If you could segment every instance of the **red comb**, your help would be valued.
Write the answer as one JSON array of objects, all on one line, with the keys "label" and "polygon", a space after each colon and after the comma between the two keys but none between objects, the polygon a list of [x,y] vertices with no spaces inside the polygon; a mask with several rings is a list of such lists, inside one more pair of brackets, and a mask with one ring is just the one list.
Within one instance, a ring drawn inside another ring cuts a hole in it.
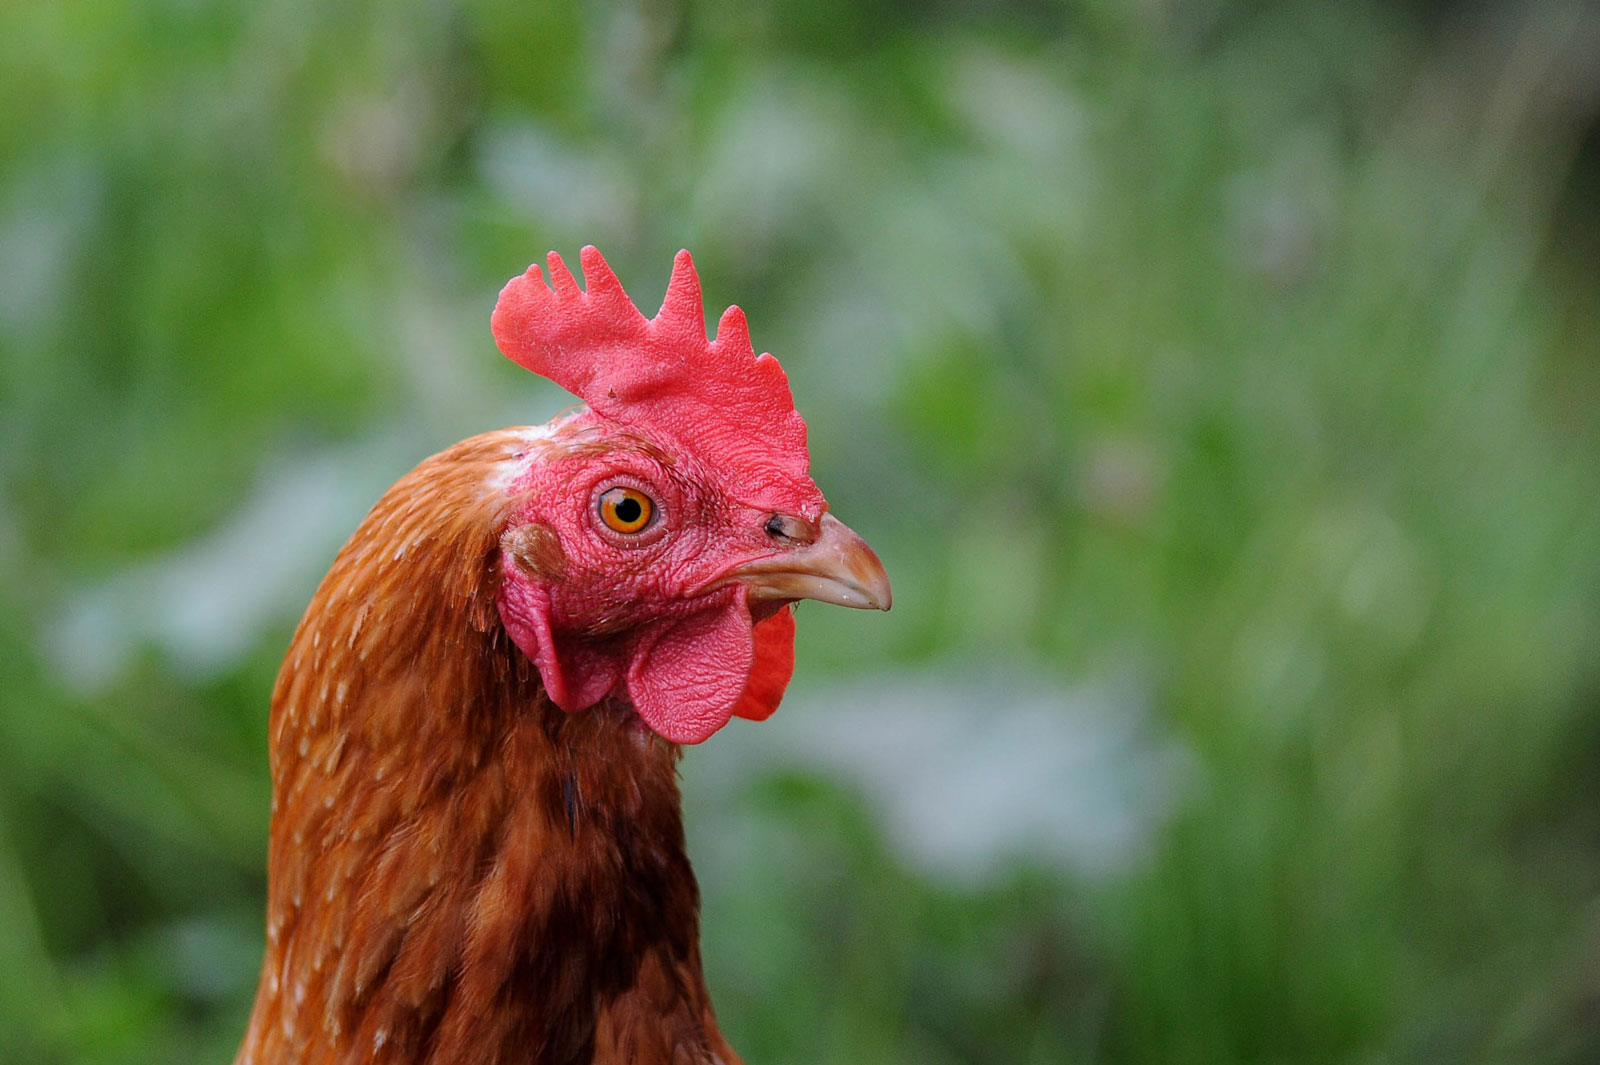
[{"label": "red comb", "polygon": [[537,263],[507,284],[501,292],[490,323],[500,351],[520,365],[563,386],[602,415],[687,447],[713,468],[732,472],[741,483],[743,501],[779,506],[787,495],[790,513],[821,503],[821,496],[809,480],[805,422],[796,411],[785,374],[772,354],[755,355],[743,311],[732,305],[721,316],[714,341],[707,339],[700,283],[689,252],[679,251],[660,312],[646,320],[597,249],[587,245],[580,254],[587,289],[582,291],[560,256],[552,250],[547,259],[551,282],[547,286]]}]

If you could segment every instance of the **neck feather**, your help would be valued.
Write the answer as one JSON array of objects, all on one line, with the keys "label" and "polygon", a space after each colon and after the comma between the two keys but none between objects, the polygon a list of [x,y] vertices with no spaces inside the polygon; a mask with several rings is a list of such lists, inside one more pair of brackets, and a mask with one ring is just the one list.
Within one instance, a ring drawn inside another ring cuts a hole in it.
[{"label": "neck feather", "polygon": [[715,1027],[700,971],[696,885],[685,853],[676,777],[678,748],[645,731],[627,705],[611,701],[580,714],[565,715],[546,698],[533,667],[506,635],[495,608],[499,536],[513,501],[500,488],[506,463],[529,443],[528,432],[508,430],[471,439],[425,462],[386,493],[335,561],[293,639],[273,694],[270,725],[273,787],[265,964],[239,1065],[370,1061],[407,1062],[736,1061]]}]

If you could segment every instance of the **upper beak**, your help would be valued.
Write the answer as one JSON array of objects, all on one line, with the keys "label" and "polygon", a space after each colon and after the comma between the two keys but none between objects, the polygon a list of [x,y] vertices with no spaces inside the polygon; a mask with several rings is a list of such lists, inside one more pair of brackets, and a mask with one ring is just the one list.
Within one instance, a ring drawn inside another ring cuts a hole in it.
[{"label": "upper beak", "polygon": [[826,512],[821,518],[819,535],[812,542],[797,542],[778,554],[739,566],[728,573],[726,578],[739,581],[748,588],[750,601],[810,599],[852,608],[890,610],[892,598],[888,576],[875,553],[853,530]]}]

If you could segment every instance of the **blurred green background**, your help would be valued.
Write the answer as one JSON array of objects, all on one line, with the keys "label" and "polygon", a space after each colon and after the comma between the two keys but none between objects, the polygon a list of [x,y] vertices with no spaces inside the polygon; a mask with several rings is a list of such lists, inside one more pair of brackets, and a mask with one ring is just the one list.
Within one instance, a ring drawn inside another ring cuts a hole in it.
[{"label": "blurred green background", "polygon": [[677,247],[693,249],[712,308],[745,306],[758,348],[780,354],[812,431],[815,478],[889,563],[897,608],[886,617],[807,607],[792,698],[772,723],[734,726],[684,760],[691,839],[704,886],[707,970],[729,1038],[754,1063],[1594,1062],[1600,1043],[1600,12],[1580,4],[1044,0],[1001,2],[269,3],[234,0],[10,0],[0,18],[0,1061],[111,1063],[231,1061],[260,964],[266,810],[265,702],[289,632],[335,549],[386,485],[424,456],[471,432],[549,418],[568,400],[496,354],[486,323],[499,284],[547,250],[599,244],[641,307],[655,308]]}]

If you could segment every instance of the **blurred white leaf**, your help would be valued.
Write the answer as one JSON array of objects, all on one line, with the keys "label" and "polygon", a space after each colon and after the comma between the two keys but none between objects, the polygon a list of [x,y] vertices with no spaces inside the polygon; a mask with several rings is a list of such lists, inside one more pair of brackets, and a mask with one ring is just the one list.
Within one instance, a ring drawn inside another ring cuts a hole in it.
[{"label": "blurred white leaf", "polygon": [[1139,861],[1186,788],[1192,760],[1175,739],[1159,735],[1143,696],[1122,688],[1061,685],[1024,668],[963,671],[949,663],[925,671],[885,673],[838,685],[810,685],[800,678],[778,714],[759,726],[737,723],[692,752],[684,774],[699,857],[710,867],[736,868],[739,847],[718,848],[718,818],[752,777],[779,767],[820,771],[863,795],[880,817],[885,833],[904,858],[928,873],[967,885],[989,879],[1018,864],[1040,865],[1087,878],[1111,877]]}]

